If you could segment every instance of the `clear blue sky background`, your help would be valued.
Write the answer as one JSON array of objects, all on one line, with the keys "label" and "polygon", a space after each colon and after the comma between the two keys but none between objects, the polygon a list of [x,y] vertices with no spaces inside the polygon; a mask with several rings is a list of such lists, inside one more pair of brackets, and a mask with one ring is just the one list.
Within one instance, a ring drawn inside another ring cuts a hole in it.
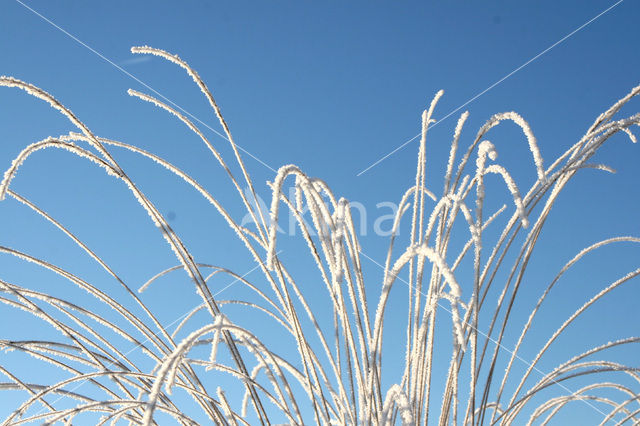
[{"label": "clear blue sky background", "polygon": [[[363,252],[383,263],[387,240],[371,234],[373,219],[382,212],[375,203],[398,200],[415,178],[416,140],[365,173],[358,173],[418,133],[421,113],[439,89],[446,90],[434,116],[441,119],[609,7],[613,1],[423,2],[130,2],[30,1],[26,4],[215,129],[221,130],[202,95],[180,69],[159,59],[133,56],[129,47],[146,44],[178,54],[198,71],[213,91],[239,145],[262,161],[243,155],[261,197],[271,199],[266,182],[281,165],[292,163],[328,182],[336,194],[363,203],[368,209],[368,236],[363,238]],[[457,116],[467,108],[471,114],[460,142],[467,147],[479,127],[495,112],[515,110],[531,123],[547,165],[578,139],[598,115],[640,82],[639,30],[640,3],[626,0],[439,124],[429,135],[429,186],[438,190]],[[126,95],[126,89],[149,90],[14,0],[4,0],[0,17],[0,73],[28,81],[54,94],[99,136],[126,141],[165,157],[194,176],[240,218],[243,214],[229,184],[202,144],[169,115]],[[176,261],[149,219],[123,186],[90,164],[66,154],[52,151],[34,155],[21,169],[12,186],[81,236],[134,288]],[[564,263],[586,245],[613,235],[640,235],[638,215],[639,148],[619,135],[595,159],[618,170],[616,176],[587,170],[568,186],[544,232],[526,284],[525,300],[533,301]],[[226,266],[242,275],[254,265],[212,208],[169,174],[129,153],[113,149],[116,158],[168,218],[199,261]],[[13,200],[0,203],[0,244],[20,249],[64,267],[107,288],[110,279],[57,231]],[[0,168],[6,169],[26,144],[75,129],[57,113],[19,90],[0,89]],[[550,323],[539,336],[548,335],[561,321],[611,280],[637,267],[638,249],[627,245],[589,258],[556,293],[556,304],[545,312]],[[636,282],[604,302],[567,339],[557,355],[540,368],[551,368],[570,354],[618,337],[640,334],[636,320],[619,325],[623,318],[636,318],[638,293]],[[507,124],[490,135],[504,164],[524,189],[536,177],[524,137]],[[196,303],[186,279],[177,276],[161,282],[145,296],[167,323]],[[44,289],[67,284],[5,255],[0,257],[0,279]],[[1,308],[0,338],[17,339],[28,331],[45,336],[51,331],[38,328],[10,309]],[[381,279],[381,269],[363,259],[373,295]],[[233,162],[227,142],[206,129],[226,158]],[[522,356],[531,360],[537,347],[534,342]],[[576,410],[587,420],[595,414],[587,408]],[[624,110],[628,115],[639,110],[637,100]],[[12,408],[0,398],[0,415]],[[284,252],[283,259],[293,259],[297,252]],[[637,360],[628,352],[619,356]]]}]

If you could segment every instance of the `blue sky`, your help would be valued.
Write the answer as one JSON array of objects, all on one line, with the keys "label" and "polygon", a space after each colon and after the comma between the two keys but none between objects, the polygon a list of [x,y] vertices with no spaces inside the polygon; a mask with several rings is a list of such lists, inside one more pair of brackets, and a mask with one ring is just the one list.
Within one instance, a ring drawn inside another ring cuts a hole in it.
[{"label": "blue sky", "polygon": [[[216,130],[221,130],[205,99],[182,71],[158,58],[133,56],[128,48],[146,44],[178,54],[198,71],[214,94],[238,144],[261,161],[242,154],[262,199],[271,199],[266,183],[280,166],[292,163],[329,183],[335,193],[367,206],[370,231],[378,202],[397,201],[415,177],[416,140],[362,174],[358,174],[420,132],[420,115],[440,88],[446,91],[435,112],[436,119],[449,116],[432,129],[428,143],[428,178],[438,190],[457,116],[465,110],[471,111],[461,142],[466,148],[481,125],[495,112],[515,110],[531,124],[547,164],[576,141],[599,114],[640,82],[637,21],[640,5],[635,1],[437,2],[263,2],[58,2],[6,0],[0,16],[0,73],[28,81],[55,95],[99,136],[126,141],[165,157],[197,178],[237,216],[242,214],[230,186],[204,146],[175,119],[125,94],[128,88],[149,92],[145,87],[28,9],[27,5]],[[37,153],[23,165],[11,188],[36,203],[78,234],[135,287],[176,261],[155,228],[123,186],[85,162],[59,152]],[[543,233],[525,294],[535,298],[562,265],[584,246],[609,236],[640,235],[638,219],[639,148],[618,135],[595,159],[617,169],[615,176],[588,170],[566,189]],[[169,219],[199,261],[227,266],[241,275],[253,268],[252,261],[209,205],[163,170],[130,154],[113,149],[116,158]],[[59,232],[11,199],[0,203],[0,244],[32,253],[106,286],[109,279]],[[0,89],[0,166],[5,169],[25,145],[50,135],[59,135],[75,129],[56,112],[17,89]],[[550,329],[573,311],[564,304],[577,308],[610,280],[637,267],[637,248],[606,249],[571,277],[566,289],[558,290],[557,307],[549,310]],[[636,313],[637,283],[606,301],[568,338],[566,347],[579,346],[588,332],[596,343],[640,332],[632,321],[612,331],[620,319]],[[524,138],[508,125],[491,134],[503,163],[522,187],[528,187],[536,176]],[[196,300],[184,277],[162,282],[147,295],[168,323]],[[0,259],[1,279],[39,288],[62,284],[43,272],[5,257]],[[369,233],[363,240],[363,252],[383,263],[387,240]],[[616,3],[613,8],[471,102],[466,103]],[[382,277],[377,265],[363,261],[374,293]],[[207,129],[206,133],[230,162],[233,154],[225,141]],[[5,325],[20,315],[2,307],[0,317]],[[2,333],[17,338],[22,328],[1,326]],[[623,111],[628,115],[637,111],[637,101]],[[36,333],[47,333],[25,322],[23,326]],[[185,292],[185,300],[171,297],[176,291]],[[0,401],[0,415],[9,408]]]}]

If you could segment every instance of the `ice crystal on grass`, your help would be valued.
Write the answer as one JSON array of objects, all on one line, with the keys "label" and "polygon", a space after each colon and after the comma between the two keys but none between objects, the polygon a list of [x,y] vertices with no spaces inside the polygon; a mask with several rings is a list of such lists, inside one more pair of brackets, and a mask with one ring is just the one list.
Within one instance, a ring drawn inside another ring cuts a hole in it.
[{"label": "ice crystal on grass", "polygon": [[[91,295],[98,304],[110,307],[112,316],[101,317],[82,304],[0,279],[0,302],[7,313],[19,310],[50,325],[59,335],[47,341],[26,338],[20,341],[0,340],[3,355],[30,357],[68,376],[54,384],[28,382],[0,361],[0,392],[24,391],[25,399],[1,424],[66,423],[92,412],[96,423],[163,424],[169,418],[182,425],[195,425],[203,419],[221,425],[267,424],[285,420],[291,424],[355,425],[422,424],[515,424],[549,420],[575,401],[598,402],[597,411],[609,407],[602,420],[640,421],[637,368],[614,361],[593,361],[592,355],[605,356],[610,350],[639,344],[639,337],[599,343],[543,374],[537,367],[559,336],[597,302],[640,275],[640,269],[633,270],[594,294],[555,330],[523,372],[514,367],[541,306],[561,276],[587,254],[612,243],[640,243],[637,237],[615,237],[587,247],[568,262],[538,299],[505,363],[498,362],[507,329],[514,330],[510,314],[543,225],[563,188],[581,168],[612,171],[611,167],[588,162],[609,138],[620,131],[636,142],[630,127],[640,124],[640,114],[613,121],[614,115],[640,91],[640,85],[598,117],[587,133],[546,168],[530,124],[514,111],[491,116],[459,157],[459,150],[466,140],[463,129],[470,112],[463,112],[454,128],[440,196],[428,189],[426,144],[430,125],[437,121],[437,104],[444,92],[439,90],[422,116],[415,179],[401,194],[384,263],[378,276],[364,273],[362,261],[365,257],[348,200],[335,195],[326,183],[294,165],[283,165],[273,177],[270,210],[260,206],[249,174],[216,101],[201,77],[181,57],[146,46],[132,48],[132,53],[156,55],[184,69],[204,94],[223,128],[241,175],[237,176],[219,151],[179,107],[132,89],[129,94],[171,114],[204,143],[233,186],[246,217],[241,223],[199,182],[163,158],[129,144],[97,136],[70,111],[47,92],[12,77],[0,77],[0,86],[21,89],[57,109],[81,132],[29,144],[8,167],[0,186],[0,199],[8,195],[50,222],[109,274],[144,313],[143,317],[94,285],[64,269],[18,250],[0,245],[0,253],[47,270]],[[150,217],[178,260],[134,290],[98,254],[57,220],[10,188],[21,166],[36,150],[60,147],[99,166],[122,183]],[[111,155],[110,149],[123,149],[151,160],[193,188],[218,212],[247,250],[265,280],[260,284],[224,267],[199,262],[152,202]],[[140,297],[158,279],[177,270],[184,270],[202,303],[179,316],[172,332]],[[486,138],[491,129],[508,119],[521,129],[532,156],[527,163],[536,171],[536,179],[529,187],[513,178],[509,164],[499,164],[496,147]],[[295,220],[308,253],[296,252],[293,262],[309,255],[315,268],[302,278],[295,278],[289,256],[280,258],[278,227],[284,210]],[[389,329],[388,307],[398,285],[407,285],[406,328],[401,334]],[[209,280],[226,275],[256,297],[245,300],[223,300],[213,293]],[[280,334],[277,342],[239,323],[257,313],[271,319]],[[404,366],[389,366],[387,341],[390,332],[403,337]],[[404,242],[397,231],[410,210],[410,236]],[[97,324],[130,345],[126,349],[94,329]],[[571,390],[564,384],[581,376],[594,382]],[[621,372],[635,379],[634,386],[610,379]],[[506,196],[509,202],[497,210],[485,205]],[[144,359],[128,356],[133,344]],[[601,390],[615,390],[621,398],[615,400]],[[438,354],[448,352],[449,362],[444,366]],[[236,322],[237,306],[248,314]],[[325,291],[324,309],[317,299],[320,291]],[[487,232],[497,226],[497,238]],[[371,301],[372,289],[380,295]]]}]

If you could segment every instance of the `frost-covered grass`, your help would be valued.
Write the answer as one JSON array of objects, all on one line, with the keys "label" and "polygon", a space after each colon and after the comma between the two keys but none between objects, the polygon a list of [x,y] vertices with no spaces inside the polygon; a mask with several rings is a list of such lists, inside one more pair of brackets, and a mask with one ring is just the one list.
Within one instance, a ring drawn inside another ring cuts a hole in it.
[{"label": "frost-covered grass", "polygon": [[[635,142],[631,127],[640,123],[640,114],[619,119],[618,110],[640,92],[640,85],[599,116],[583,137],[553,161],[544,161],[529,124],[515,112],[495,114],[467,144],[462,143],[467,111],[460,116],[454,131],[441,190],[426,188],[426,139],[442,91],[423,114],[415,181],[400,198],[394,230],[405,220],[411,232],[401,248],[395,232],[390,236],[382,280],[365,277],[357,224],[345,199],[337,197],[322,180],[308,176],[297,165],[283,165],[273,179],[269,214],[255,208],[256,191],[231,133],[211,93],[199,76],[181,58],[151,47],[135,47],[133,53],[157,55],[183,68],[204,94],[218,118],[233,152],[233,167],[189,118],[160,99],[130,89],[129,94],[169,112],[199,137],[228,176],[253,224],[242,227],[234,215],[198,182],[166,160],[134,146],[94,135],[69,109],[40,88],[10,77],[0,77],[0,86],[18,88],[50,104],[73,123],[79,131],[29,144],[7,170],[0,186],[0,198],[13,197],[58,228],[120,284],[128,300],[117,299],[70,272],[31,255],[0,245],[0,252],[49,270],[95,297],[87,307],[23,285],[0,280],[2,317],[6,322],[18,309],[46,322],[59,332],[55,340],[1,340],[0,382],[2,408],[20,398],[2,424],[42,423],[117,424],[269,424],[282,421],[292,424],[518,424],[548,422],[569,403],[592,403],[598,422],[640,422],[640,378],[636,367],[605,360],[609,351],[624,346],[637,353],[638,336],[594,345],[592,349],[556,364],[554,370],[540,370],[541,360],[566,329],[602,298],[640,274],[637,268],[604,288],[566,319],[521,369],[520,351],[550,290],[573,265],[598,248],[618,242],[640,242],[638,237],[616,237],[588,246],[565,265],[542,293],[523,326],[511,327],[512,310],[543,225],[566,184],[584,168],[610,169],[589,161],[611,136],[623,131]],[[203,303],[182,317],[177,329],[170,331],[132,286],[63,225],[10,188],[18,168],[35,151],[57,147],[89,160],[125,184],[158,228],[180,264],[161,272],[138,289],[139,293],[176,268],[185,271]],[[199,263],[150,199],[139,189],[109,151],[115,146],[151,159],[197,190],[222,217],[257,264],[265,285],[228,269]],[[507,168],[499,164],[495,146],[486,139],[488,131],[507,120],[520,127],[532,156],[522,161],[535,167],[536,179],[529,188],[519,188]],[[404,366],[384,364],[388,304],[398,285],[407,285]],[[277,224],[284,212],[294,216],[307,252],[295,254],[312,258],[317,268],[296,279],[279,250]],[[290,346],[274,345],[262,332],[243,327],[225,308],[236,304],[252,315],[263,315],[289,337]],[[207,280],[216,274],[227,274],[254,294],[252,300],[224,300],[216,298]],[[331,310],[318,309],[316,297],[306,296],[310,284],[322,286]],[[510,203],[494,211],[484,204],[493,191],[509,194]],[[40,383],[21,379],[27,368],[35,364],[47,370]],[[110,306],[112,318],[92,313],[95,304]],[[518,340],[509,350],[503,344],[508,330]],[[487,175],[497,175],[500,185],[485,186]],[[106,338],[94,324],[109,330],[119,339]],[[4,362],[9,355],[23,357],[24,363]],[[450,353],[446,364],[435,354]],[[132,301],[144,315],[131,310]],[[369,297],[373,287],[378,299]],[[622,375],[633,380],[616,380]]]}]

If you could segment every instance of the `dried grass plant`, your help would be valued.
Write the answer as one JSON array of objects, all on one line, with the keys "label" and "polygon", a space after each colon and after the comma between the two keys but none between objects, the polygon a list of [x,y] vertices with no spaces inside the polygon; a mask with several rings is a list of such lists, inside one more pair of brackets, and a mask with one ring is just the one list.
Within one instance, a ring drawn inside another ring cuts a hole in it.
[{"label": "dried grass plant", "polygon": [[[572,401],[599,401],[609,408],[600,424],[640,423],[640,377],[636,367],[594,358],[614,348],[638,344],[639,336],[593,346],[538,377],[540,361],[567,327],[601,299],[640,274],[637,268],[601,290],[557,328],[523,372],[513,368],[542,303],[563,274],[590,252],[616,242],[640,242],[638,237],[612,238],[587,247],[567,263],[545,289],[518,334],[517,342],[502,369],[498,361],[511,318],[524,274],[548,215],[567,183],[583,168],[610,169],[589,161],[612,135],[623,131],[635,142],[631,127],[640,123],[640,114],[616,119],[618,111],[640,92],[639,85],[596,119],[582,138],[551,163],[544,162],[529,124],[515,112],[496,114],[483,125],[465,150],[459,146],[468,112],[461,114],[454,131],[441,196],[426,188],[426,139],[441,92],[437,94],[423,115],[415,182],[402,196],[394,224],[396,231],[405,214],[411,230],[408,243],[398,249],[396,232],[389,239],[383,280],[365,278],[357,229],[346,199],[337,197],[322,180],[310,177],[294,164],[281,167],[274,178],[269,216],[254,206],[255,187],[212,93],[195,71],[179,57],[153,47],[133,47],[133,53],[156,55],[182,68],[200,88],[220,122],[241,172],[234,174],[219,151],[187,116],[158,98],[131,89],[128,93],[171,114],[200,138],[227,175],[256,227],[242,226],[222,204],[198,182],[167,161],[135,146],[97,136],[69,109],[42,89],[11,77],[0,77],[0,86],[20,89],[55,108],[77,127],[78,132],[38,141],[25,148],[6,171],[0,187],[0,198],[12,197],[59,229],[121,285],[131,299],[125,303],[74,274],[44,260],[2,245],[1,252],[55,273],[113,310],[114,319],[96,315],[91,308],[0,279],[0,296],[4,322],[18,309],[51,325],[60,333],[56,340],[0,340],[4,355],[10,350],[48,370],[59,370],[66,378],[52,382],[32,383],[21,379],[22,371],[8,368],[0,356],[1,395],[20,395],[22,400],[2,422],[2,426],[29,423],[100,424],[270,424],[283,421],[292,424],[386,425],[391,424],[546,424]],[[170,333],[130,283],[126,283],[108,264],[58,221],[10,188],[19,166],[35,151],[57,147],[90,161],[125,184],[163,236],[180,263],[152,277],[139,291],[143,291],[160,277],[180,268],[186,272],[202,302]],[[199,263],[152,202],[137,186],[109,152],[111,147],[123,148],[153,160],[196,189],[224,219],[256,262],[267,286],[258,285],[227,269]],[[497,149],[486,139],[488,131],[506,120],[520,127],[528,144],[538,179],[526,190],[519,189],[507,168],[497,163]],[[399,372],[392,385],[385,384],[383,330],[392,289],[402,279],[409,287],[406,315],[404,366],[385,366]],[[309,278],[295,279],[279,256],[277,224],[284,211],[294,215],[309,253],[318,271],[308,271]],[[227,304],[241,305],[253,315],[265,315],[296,343],[286,348],[265,344],[261,335],[240,325],[224,312]],[[254,293],[262,302],[216,299],[207,281],[215,274],[227,274]],[[310,282],[322,282],[332,309],[333,328],[322,325],[327,312],[317,310],[305,292]],[[491,184],[491,190],[508,192],[513,204],[489,213],[485,207],[487,175],[496,175],[504,185]],[[97,322],[137,348],[135,357],[93,328]],[[585,376],[591,383],[561,397],[547,391]],[[609,380],[611,372],[632,377],[635,387]],[[494,241],[486,236],[487,230],[499,218],[504,221]],[[436,350],[450,352],[449,365],[434,361]],[[225,387],[230,381],[241,387],[244,399]],[[146,315],[140,316],[126,306],[133,300]],[[467,241],[460,250],[452,251],[454,237]],[[616,399],[597,393],[603,389],[615,390]],[[468,271],[458,267],[467,257],[473,260]],[[373,287],[380,297],[374,301],[366,295]],[[301,215],[306,209],[311,216],[311,225]]]}]

